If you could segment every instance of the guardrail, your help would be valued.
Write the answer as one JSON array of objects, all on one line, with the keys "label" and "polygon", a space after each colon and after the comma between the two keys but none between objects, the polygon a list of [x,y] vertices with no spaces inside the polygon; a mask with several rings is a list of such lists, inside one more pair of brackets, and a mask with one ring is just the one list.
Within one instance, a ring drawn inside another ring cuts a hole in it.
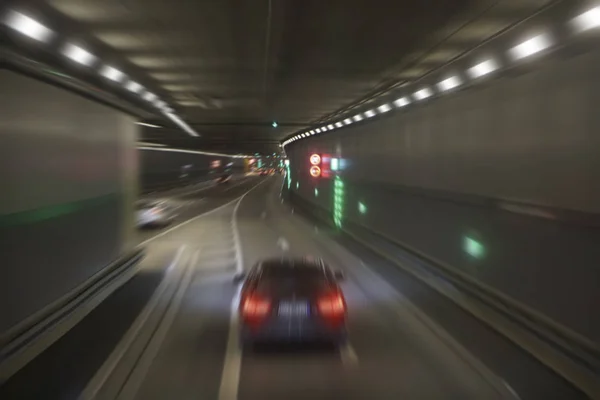
[{"label": "guardrail", "polygon": [[[517,338],[519,334],[512,335],[505,327],[500,327],[490,322],[493,318],[487,319],[468,311],[521,347],[592,398],[600,398],[600,349],[597,344],[497,290],[481,282],[457,269],[383,233],[351,220],[345,220],[341,231],[430,286],[432,285],[413,269],[403,264],[397,257],[384,250],[384,243],[405,251],[419,260],[428,272],[449,283],[471,298],[475,299],[506,318],[544,345],[539,346],[529,340],[525,343]],[[306,213],[333,228],[338,229],[330,216],[331,212],[319,204],[310,202],[292,192],[288,192],[288,199]],[[563,356],[540,354],[551,349]],[[441,293],[448,298],[448,292]]]},{"label": "guardrail", "polygon": [[[135,267],[144,256],[144,248],[136,248],[121,257],[64,296],[24,320],[0,336],[0,385],[28,362],[47,348],[83,318],[96,306],[130,278],[135,272]],[[83,307],[87,310],[80,311]]]}]

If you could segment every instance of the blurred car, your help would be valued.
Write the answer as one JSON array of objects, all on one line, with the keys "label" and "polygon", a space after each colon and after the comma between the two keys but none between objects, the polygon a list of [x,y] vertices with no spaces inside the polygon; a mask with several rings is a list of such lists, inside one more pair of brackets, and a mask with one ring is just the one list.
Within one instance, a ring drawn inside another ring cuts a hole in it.
[{"label": "blurred car", "polygon": [[266,176],[268,175],[268,171],[266,169],[263,169],[259,170],[259,175],[262,176]]},{"label": "blurred car", "polygon": [[346,323],[347,307],[343,292],[337,283],[344,278],[341,271],[335,272],[320,259],[305,259],[277,259],[260,262],[247,273],[236,275],[235,282],[243,282],[240,300],[239,311],[241,323],[241,336],[243,344],[250,345],[255,343],[282,342],[324,341],[340,345],[346,340]]},{"label": "blurred car", "polygon": [[165,226],[173,222],[176,216],[172,207],[164,201],[140,200],[135,205],[136,209],[137,227],[152,227]]},{"label": "blurred car", "polygon": [[219,184],[223,184],[228,183],[230,182],[232,178],[230,174],[224,174],[222,175],[216,179],[216,183]]}]

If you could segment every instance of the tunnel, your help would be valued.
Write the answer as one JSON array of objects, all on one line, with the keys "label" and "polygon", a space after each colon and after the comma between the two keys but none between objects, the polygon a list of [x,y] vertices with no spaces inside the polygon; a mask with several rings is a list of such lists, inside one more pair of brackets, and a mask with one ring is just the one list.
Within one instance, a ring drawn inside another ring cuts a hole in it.
[{"label": "tunnel", "polygon": [[102,0],[6,0],[0,10],[0,399],[216,399],[220,400],[281,399],[600,399],[600,153],[600,119],[595,99],[600,99],[600,2],[583,0]]}]

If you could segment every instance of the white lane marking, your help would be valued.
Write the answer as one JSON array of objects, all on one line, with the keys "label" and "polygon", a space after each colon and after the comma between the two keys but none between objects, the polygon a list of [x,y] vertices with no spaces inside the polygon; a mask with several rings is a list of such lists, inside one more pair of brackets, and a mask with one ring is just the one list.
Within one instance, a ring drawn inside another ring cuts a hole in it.
[{"label": "white lane marking", "polygon": [[350,342],[348,340],[339,350],[340,356],[343,364],[347,367],[354,367],[358,366],[358,356]]},{"label": "white lane marking", "polygon": [[[235,295],[232,300],[230,311],[230,320],[227,344],[219,392],[218,400],[237,400],[242,358],[242,349],[240,345],[239,331],[238,308],[241,287],[238,287]],[[237,214],[242,201],[248,193],[247,191],[239,200],[234,209],[232,216],[231,224],[234,236],[234,244],[236,252],[236,269],[238,273],[243,271],[243,257],[241,244],[237,222]]]},{"label": "white lane marking", "polygon": [[242,349],[240,344],[239,331],[238,308],[241,286],[237,288],[236,293],[232,301],[230,311],[230,324],[226,351],[219,392],[218,400],[236,400],[238,395],[238,390],[242,358]]},{"label": "white lane marking", "polygon": [[277,246],[284,252],[288,251],[290,247],[290,246],[289,242],[283,237],[279,237],[277,241]]},{"label": "white lane marking", "polygon": [[192,279],[198,261],[200,250],[198,249],[194,253],[187,266],[183,278],[179,281],[177,289],[159,325],[128,379],[117,399],[134,399],[159,351],[162,344],[174,321]]},{"label": "white lane marking", "polygon": [[[127,351],[131,346],[152,313],[159,303],[161,298],[169,286],[171,280],[165,276],[142,311],[135,320],[108,357],[89,382],[79,397],[79,399],[94,399],[105,384]],[[172,271],[176,265],[178,265],[187,246],[183,245],[179,248],[173,260],[166,271]]]},{"label": "white lane marking", "polygon": [[139,247],[145,245],[150,242],[171,232],[174,230],[179,228],[199,218],[209,215],[230,205],[237,201],[238,201],[251,191],[253,190],[258,186],[262,184],[266,180],[263,180],[255,185],[241,196],[235,199],[216,208],[196,216],[181,223],[144,241],[136,246]]}]

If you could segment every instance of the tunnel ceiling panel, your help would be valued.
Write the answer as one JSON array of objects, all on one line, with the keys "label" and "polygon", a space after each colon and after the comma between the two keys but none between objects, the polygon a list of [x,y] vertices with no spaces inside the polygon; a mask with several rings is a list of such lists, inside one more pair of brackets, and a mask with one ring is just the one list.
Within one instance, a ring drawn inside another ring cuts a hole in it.
[{"label": "tunnel ceiling panel", "polygon": [[[365,99],[390,84],[417,78],[533,12],[549,1],[543,0],[476,1],[472,0],[301,0],[204,1],[194,0],[50,0],[49,5],[123,57],[137,70],[143,71],[166,93],[181,116],[203,136],[201,141],[179,139],[191,148],[214,139],[219,142],[244,140],[271,146],[279,140],[361,100]],[[169,130],[151,132],[152,136],[173,135]],[[278,121],[278,128],[271,127],[272,121]]]}]

